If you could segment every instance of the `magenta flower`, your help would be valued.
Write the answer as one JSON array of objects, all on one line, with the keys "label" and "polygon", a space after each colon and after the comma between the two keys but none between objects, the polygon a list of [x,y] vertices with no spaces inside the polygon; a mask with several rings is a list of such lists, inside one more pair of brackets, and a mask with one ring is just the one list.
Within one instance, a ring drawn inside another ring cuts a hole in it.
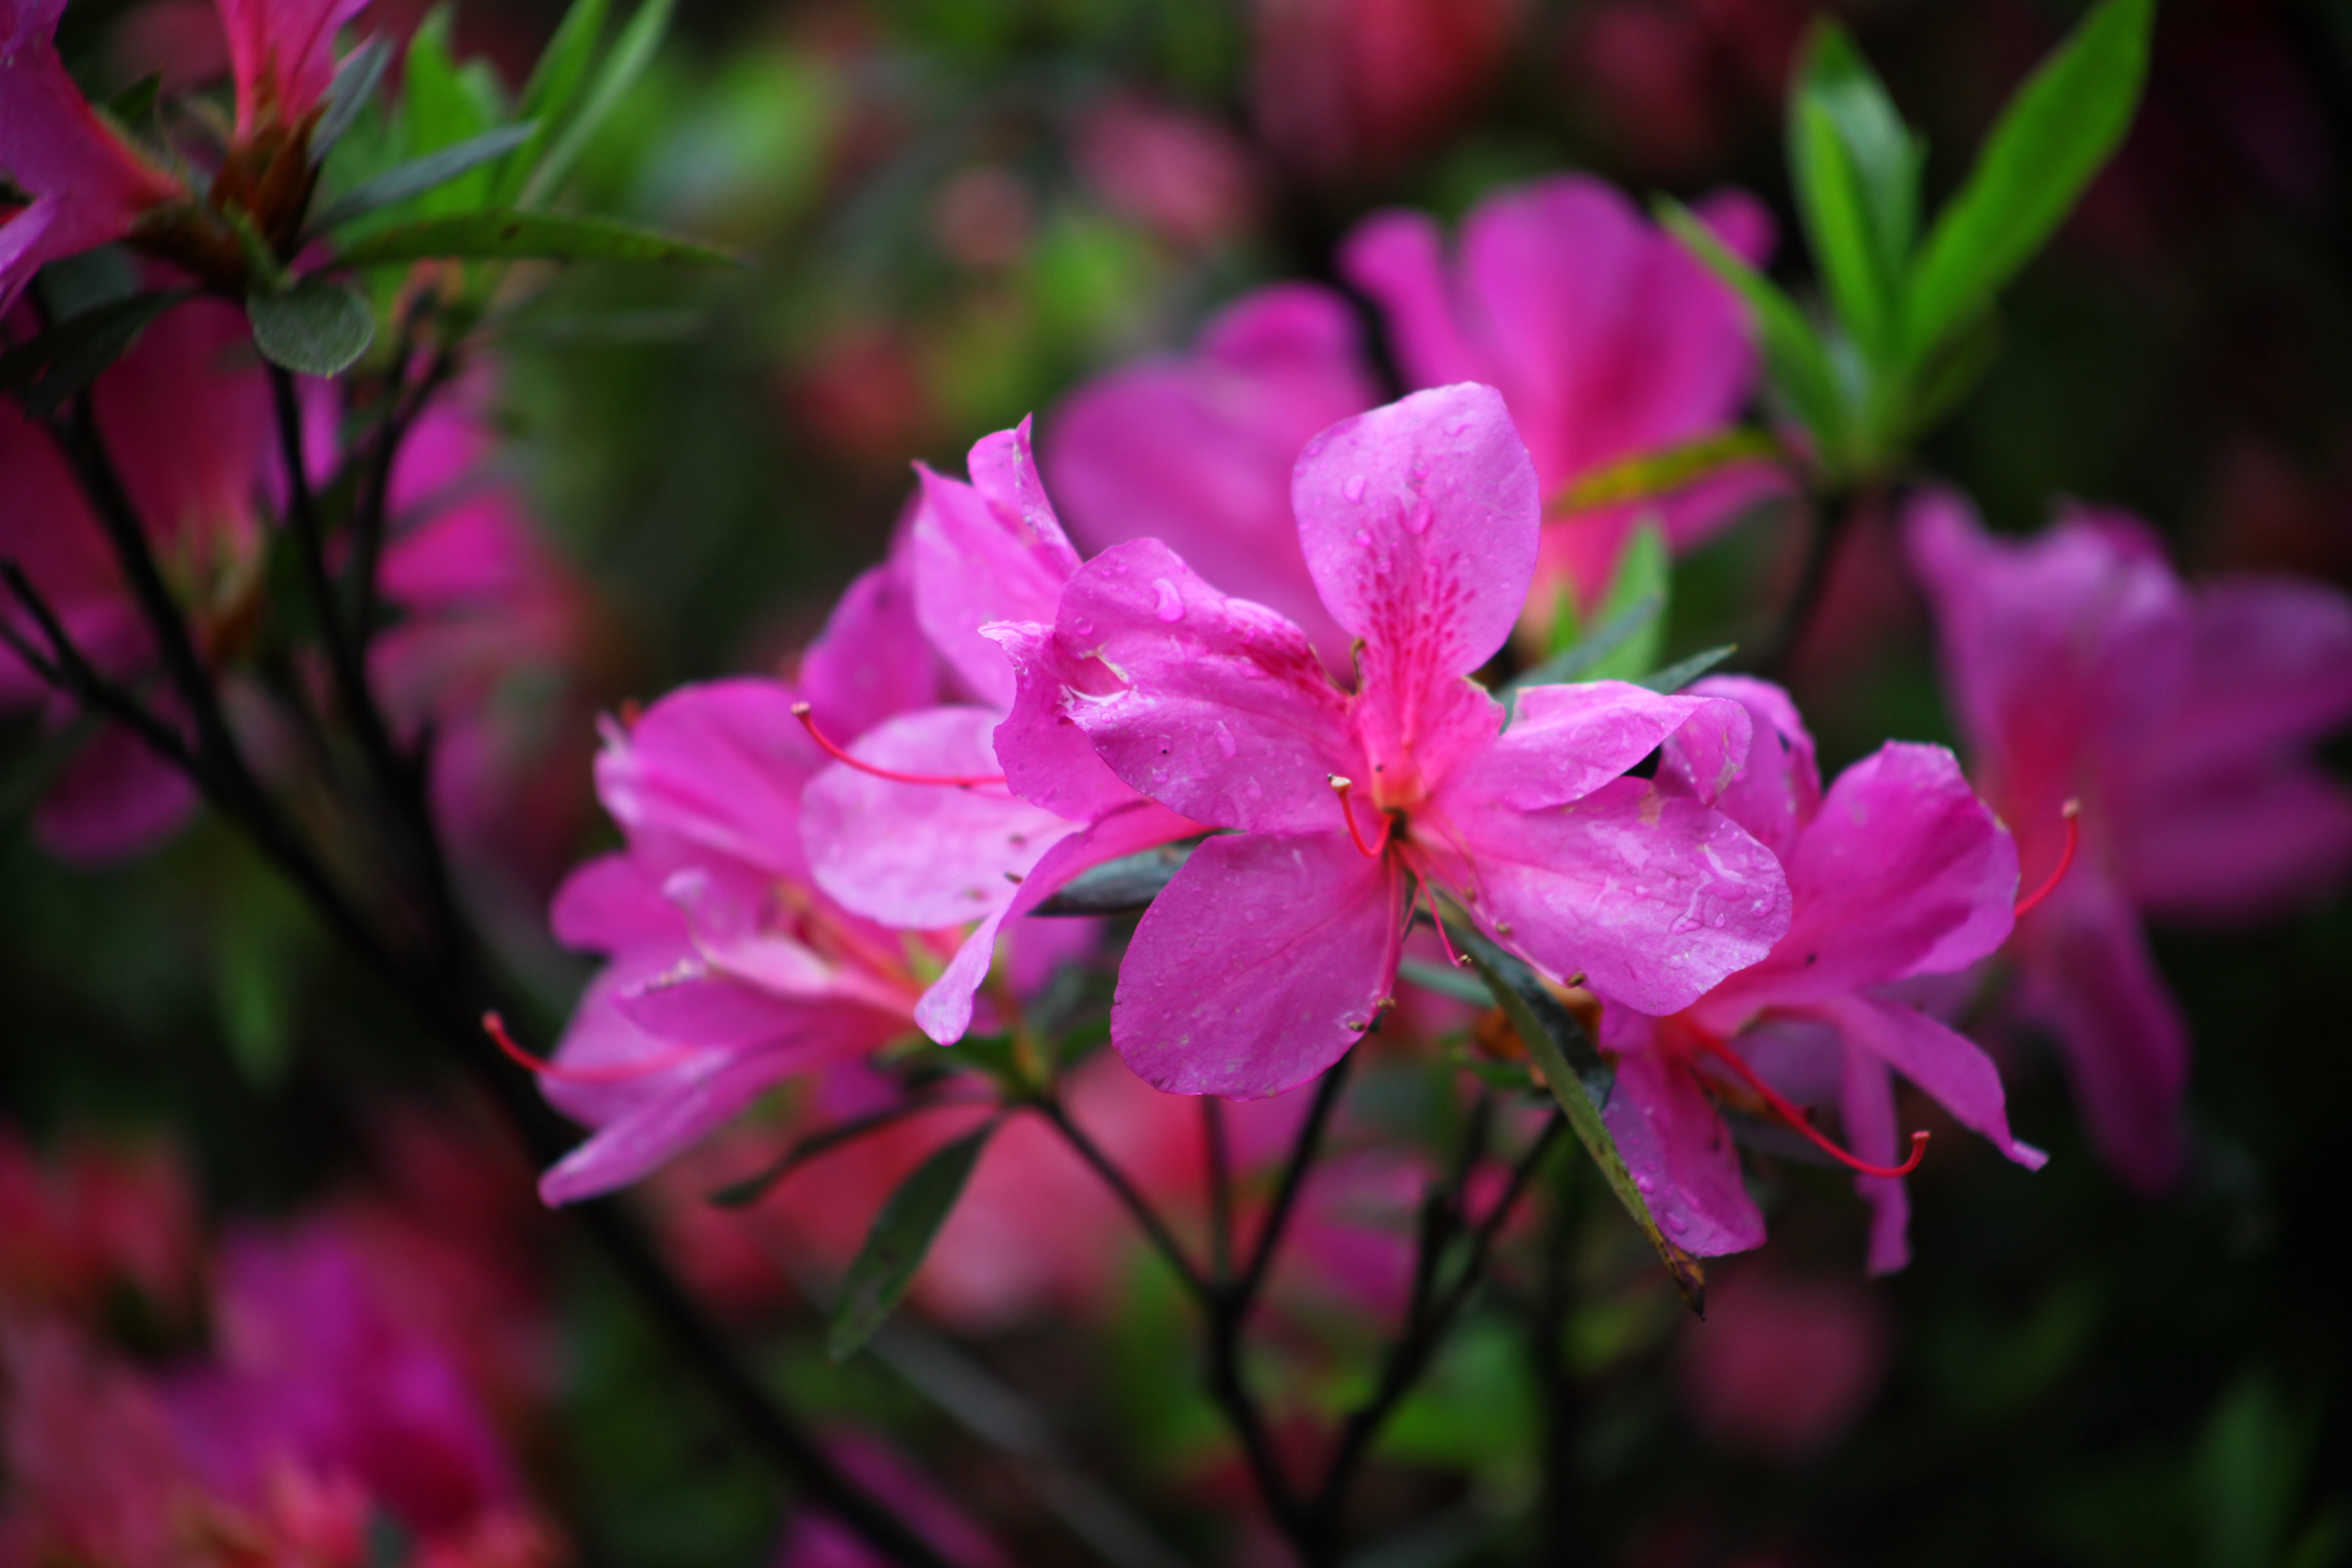
[{"label": "magenta flower", "polygon": [[[1688,1251],[1708,1257],[1760,1246],[1765,1226],[1743,1184],[1737,1152],[1709,1095],[1781,1120],[1860,1171],[1857,1186],[1874,1210],[1868,1267],[1885,1273],[1907,1262],[1907,1201],[1900,1178],[1890,1070],[1901,1073],[2020,1164],[2038,1169],[2046,1157],[2011,1137],[1999,1074],[1983,1051],[1888,988],[1919,976],[1956,973],[1990,954],[2009,935],[2018,876],[2015,845],[1941,747],[1891,742],[1840,775],[1824,796],[1811,737],[1780,688],[1744,678],[1714,678],[1693,689],[1744,706],[1758,735],[1743,770],[1716,798],[1716,807],[1773,848],[1786,870],[1794,912],[1770,953],[1667,1017],[1614,1005],[1603,1012],[1602,1047],[1619,1059],[1616,1082],[1603,1116],[1666,1235]],[[1716,759],[1678,736],[1666,742],[1658,775],[1662,787],[1701,795]],[[1791,1102],[1835,1100],[1853,1156],[1814,1133]]]},{"label": "magenta flower", "polygon": [[227,39],[236,89],[237,139],[244,141],[275,122],[292,130],[318,111],[335,71],[333,47],[338,30],[365,8],[368,0],[215,0]]},{"label": "magenta flower", "polygon": [[1325,609],[1307,566],[1290,510],[1290,482],[1300,452],[1313,436],[1379,401],[1353,313],[1345,299],[1312,284],[1281,284],[1248,294],[1211,321],[1192,354],[1150,359],[1110,373],[1077,390],[1055,416],[1045,450],[1046,466],[1075,538],[1093,552],[1137,538],[1160,538],[1224,591],[1274,608],[1305,630],[1333,671],[1349,669],[1349,638]]},{"label": "magenta flower", "polygon": [[5,318],[24,286],[43,264],[121,238],[146,209],[181,195],[178,184],[114,132],[83,98],[58,57],[53,39],[66,0],[0,0],[0,180],[14,183],[32,202],[14,208],[0,195],[0,318]]},{"label": "magenta flower", "polygon": [[[1740,305],[1673,237],[1651,224],[1614,188],[1588,176],[1559,176],[1487,196],[1465,218],[1450,270],[1439,226],[1424,214],[1395,210],[1365,219],[1341,247],[1340,270],[1382,306],[1407,382],[1421,388],[1474,380],[1498,387],[1528,448],[1551,512],[1527,612],[1529,631],[1547,636],[1560,592],[1574,591],[1580,614],[1594,607],[1636,522],[1654,510],[1678,552],[1701,543],[1782,482],[1771,466],[1752,460],[1720,471],[1656,503],[1627,503],[1565,515],[1559,511],[1569,487],[1615,462],[1730,430],[1757,388],[1758,359]],[[1701,215],[1735,252],[1759,261],[1771,247],[1771,219],[1755,200],[1735,190],[1701,203]]]},{"label": "magenta flower", "polygon": [[2011,948],[2021,977],[2017,1008],[2056,1036],[2094,1148],[2131,1187],[2153,1194],[2180,1179],[2188,1153],[2181,1110],[2190,1052],[2186,1022],[2157,969],[2142,928],[2143,915],[2228,925],[2274,918],[2332,895],[2352,872],[2352,796],[2310,755],[2314,744],[2352,719],[2352,601],[2314,583],[2239,575],[2189,590],[2176,578],[2147,526],[2121,512],[2075,508],[2036,540],[1990,538],[1959,497],[1939,492],[1916,501],[1906,521],[1909,550],[1937,617],[1947,692],[1979,786],[2017,835],[2027,879],[2038,887],[2063,864],[2069,836],[2063,807],[2079,800],[2080,854],[2042,905],[2021,919]]},{"label": "magenta flower", "polygon": [[1151,803],[1125,784],[1074,735],[1040,766],[1024,756],[1020,777],[999,756],[1000,733],[1017,696],[1016,668],[998,642],[1043,638],[1077,562],[1037,475],[1025,423],[973,447],[969,486],[919,468],[922,495],[909,536],[915,614],[931,647],[977,702],[906,711],[877,725],[808,787],[803,827],[816,883],[846,908],[893,927],[925,931],[970,925],[970,932],[915,1011],[915,1019],[935,1041],[950,1044],[966,1033],[1004,923],[1032,910],[1081,872],[1103,862],[1202,831],[1200,825]]},{"label": "magenta flower", "polygon": [[1412,886],[1444,890],[1497,940],[1554,976],[1582,975],[1601,994],[1668,1013],[1765,952],[1787,923],[1787,886],[1769,850],[1701,802],[1622,774],[1668,736],[1684,730],[1728,773],[1746,748],[1747,717],[1736,705],[1611,683],[1526,689],[1507,731],[1502,706],[1468,679],[1507,639],[1534,569],[1539,510],[1534,471],[1494,390],[1468,385],[1419,395],[1338,426],[1307,447],[1292,490],[1305,555],[1328,610],[1360,643],[1360,679],[1352,693],[1333,686],[1300,628],[1261,606],[1218,594],[1161,542],[1143,539],[1106,551],[1066,588],[1051,637],[1024,646],[1024,705],[998,743],[1013,775],[1080,731],[1120,779],[1174,811],[1234,833],[1206,839],[1143,919],[1124,964],[1113,1013],[1113,1041],[1142,1078],[1177,1092],[1262,1097],[1307,1080],[1341,1056],[1389,1004]]}]

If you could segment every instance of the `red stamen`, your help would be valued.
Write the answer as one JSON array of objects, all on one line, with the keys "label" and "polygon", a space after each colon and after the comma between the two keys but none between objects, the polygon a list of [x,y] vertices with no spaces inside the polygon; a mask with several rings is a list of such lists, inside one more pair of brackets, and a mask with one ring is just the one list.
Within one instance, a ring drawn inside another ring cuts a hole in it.
[{"label": "red stamen", "polygon": [[510,1037],[499,1014],[492,1011],[484,1014],[481,1026],[506,1057],[534,1074],[561,1081],[586,1085],[606,1085],[629,1081],[678,1066],[698,1054],[698,1047],[680,1046],[647,1060],[599,1068],[568,1068],[525,1052]]},{"label": "red stamen", "polygon": [[1458,968],[1464,966],[1465,962],[1452,945],[1434,896],[1424,874],[1419,878],[1420,895],[1426,905],[1442,950],[1450,964]]},{"label": "red stamen", "polygon": [[2032,892],[2021,898],[2014,906],[2013,917],[2021,918],[2049,898],[2063,879],[2074,860],[2079,847],[2081,804],[2078,799],[2069,798],[2061,809],[2065,827],[2065,839],[2059,860],[2045,880]]},{"label": "red stamen", "polygon": [[913,773],[887,768],[860,760],[825,736],[815,723],[808,702],[795,702],[791,709],[814,742],[828,755],[857,771],[889,781],[913,784],[961,787],[1006,784],[1005,774],[946,775]]},{"label": "red stamen", "polygon": [[1367,858],[1376,858],[1386,846],[1388,836],[1387,823],[1383,819],[1380,846],[1368,845],[1360,829],[1352,809],[1351,793],[1353,786],[1352,781],[1343,775],[1330,774],[1328,779],[1338,796],[1349,836],[1356,848]]},{"label": "red stamen", "polygon": [[1811,1124],[1804,1112],[1773,1089],[1749,1065],[1725,1044],[1702,1035],[1698,1040],[1702,1047],[1732,1068],[1778,1115],[1825,1153],[1861,1174],[1896,1179],[1911,1173],[1921,1162],[1930,1134],[1926,1129],[1913,1132],[1910,1155],[1901,1166],[1889,1167],[1864,1162],[1834,1143]]}]

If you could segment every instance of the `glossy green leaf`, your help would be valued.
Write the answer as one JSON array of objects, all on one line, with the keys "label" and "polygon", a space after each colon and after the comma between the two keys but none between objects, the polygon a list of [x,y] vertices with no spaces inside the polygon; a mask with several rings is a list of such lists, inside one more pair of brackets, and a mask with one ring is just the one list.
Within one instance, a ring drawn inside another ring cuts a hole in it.
[{"label": "glossy green leaf", "polygon": [[364,298],[348,286],[311,277],[283,291],[259,291],[247,297],[247,309],[257,348],[270,362],[299,374],[324,378],[340,374],[363,355],[374,337],[374,318]]},{"label": "glossy green leaf", "polygon": [[422,195],[513,151],[531,138],[536,127],[529,123],[497,128],[407,162],[364,181],[332,202],[312,220],[315,231],[327,231],[362,216]]},{"label": "glossy green leaf", "polygon": [[1527,966],[1472,930],[1459,929],[1453,933],[1513,1026],[1612,1194],[1654,1247],[1681,1294],[1695,1311],[1704,1314],[1705,1277],[1702,1261],[1668,1239],[1660,1229],[1601,1115],[1608,1095],[1607,1065],[1591,1037]]},{"label": "glossy green leaf", "polygon": [[1789,157],[1801,210],[1816,262],[1841,321],[1872,363],[1891,367],[1903,353],[1903,284],[1916,215],[1919,151],[1879,81],[1842,26],[1826,20],[1817,24],[1807,47],[1789,118]]},{"label": "glossy green leaf", "polygon": [[341,252],[337,263],[353,268],[404,263],[427,258],[571,260],[592,259],[709,265],[741,265],[740,256],[715,247],[620,221],[588,216],[485,208],[401,226],[360,239]]},{"label": "glossy green leaf", "polygon": [[857,1352],[895,1311],[937,1235],[954,1207],[996,1122],[992,1121],[940,1149],[917,1168],[884,1203],[858,1255],[851,1264],[831,1317],[826,1342],[827,1357],[837,1363]]},{"label": "glossy green leaf", "polygon": [[517,205],[531,207],[554,194],[602,125],[649,65],[666,31],[677,0],[645,0],[605,57],[578,111],[529,176]]},{"label": "glossy green leaf", "polygon": [[573,0],[528,80],[518,110],[518,118],[534,122],[533,135],[499,170],[492,182],[491,201],[498,205],[516,205],[580,100],[605,26],[611,0]]},{"label": "glossy green leaf", "polygon": [[2147,68],[2154,0],[2104,0],[2015,93],[1983,145],[1966,183],[1937,218],[1909,282],[1906,315],[1909,350],[1914,358],[1927,353],[1966,321],[1989,308],[1996,292],[2041,249],[2124,136],[2136,110]]},{"label": "glossy green leaf", "polygon": [[1805,316],[1780,289],[1730,251],[1687,209],[1667,198],[1658,201],[1657,218],[1744,301],[1756,325],[1773,387],[1791,416],[1806,427],[1822,458],[1843,454],[1848,444],[1845,403],[1824,345]]},{"label": "glossy green leaf", "polygon": [[149,322],[193,291],[175,290],[131,296],[81,312],[0,357],[0,390],[16,393],[29,416],[42,419],[80,392],[133,345]]}]

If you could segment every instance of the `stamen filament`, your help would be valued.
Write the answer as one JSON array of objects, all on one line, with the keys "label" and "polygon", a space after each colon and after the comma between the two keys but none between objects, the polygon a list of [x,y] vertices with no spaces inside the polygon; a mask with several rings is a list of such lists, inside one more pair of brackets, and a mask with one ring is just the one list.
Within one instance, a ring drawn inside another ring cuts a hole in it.
[{"label": "stamen filament", "polygon": [[1328,779],[1338,796],[1349,836],[1356,848],[1367,858],[1377,858],[1387,844],[1388,828],[1385,817],[1382,823],[1381,841],[1378,846],[1368,845],[1361,833],[1352,809],[1351,793],[1354,786],[1351,780],[1342,775],[1330,774]]},{"label": "stamen filament", "polygon": [[699,1047],[680,1046],[649,1059],[599,1068],[569,1068],[527,1052],[514,1041],[497,1011],[485,1012],[481,1026],[504,1055],[535,1075],[564,1082],[586,1085],[607,1085],[630,1081],[681,1065],[699,1054]]},{"label": "stamen filament", "polygon": [[1910,1155],[1901,1166],[1883,1166],[1864,1161],[1834,1143],[1812,1125],[1802,1110],[1776,1091],[1747,1062],[1725,1044],[1704,1035],[1698,1040],[1703,1048],[1727,1065],[1783,1120],[1825,1153],[1861,1174],[1895,1179],[1910,1173],[1921,1163],[1930,1134],[1926,1129],[1913,1132]]},{"label": "stamen filament", "polygon": [[2069,798],[2061,808],[2065,828],[2065,839],[2059,860],[2045,880],[2032,892],[2020,898],[2013,909],[2013,918],[2021,918],[2048,899],[2055,890],[2070,870],[2079,848],[2081,804],[2078,799]]},{"label": "stamen filament", "polygon": [[885,767],[858,759],[829,738],[817,727],[808,702],[794,702],[791,710],[818,747],[828,755],[856,770],[888,781],[912,784],[969,788],[981,785],[1000,785],[1006,783],[1006,775],[1001,773],[961,775],[912,773]]}]

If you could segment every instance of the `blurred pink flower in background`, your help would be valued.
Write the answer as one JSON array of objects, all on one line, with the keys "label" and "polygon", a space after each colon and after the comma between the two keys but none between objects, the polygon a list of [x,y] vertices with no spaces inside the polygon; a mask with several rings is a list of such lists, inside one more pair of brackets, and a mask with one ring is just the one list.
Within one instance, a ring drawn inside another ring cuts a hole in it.
[{"label": "blurred pink flower in background", "polygon": [[102,1142],[85,1135],[70,1137],[45,1161],[13,1129],[0,1123],[0,1313],[33,1307],[78,1319],[96,1312],[123,1287],[136,1290],[147,1309],[169,1323],[184,1320],[195,1304],[202,1252],[194,1191],[177,1147],[162,1141]]},{"label": "blurred pink flower in background", "polygon": [[1685,1323],[1677,1381],[1684,1407],[1702,1433],[1721,1447],[1752,1458],[1784,1464],[1801,1462],[1831,1448],[1859,1422],[1875,1398],[1889,1367],[1895,1335],[1891,1315],[1874,1289],[1847,1276],[1804,1277],[1761,1260],[1723,1271],[1710,1285],[1706,1320]]},{"label": "blurred pink flower in background", "polygon": [[[842,1470],[922,1536],[954,1568],[1011,1568],[1011,1561],[943,1489],[919,1472],[891,1445],[864,1431],[841,1427],[829,1434],[824,1446]],[[879,1554],[859,1536],[818,1509],[803,1506],[794,1513],[770,1568],[889,1568],[890,1560]]]},{"label": "blurred pink flower in background", "polygon": [[1989,536],[1958,495],[1935,491],[1914,501],[1906,522],[1911,556],[1936,615],[1946,690],[1978,786],[2016,835],[2026,885],[2037,886],[2063,863],[2065,801],[2080,800],[2080,854],[2045,903],[2021,920],[2011,950],[2020,972],[2017,1009],[2055,1034],[2094,1148],[2127,1184],[2152,1195],[2182,1178],[2189,1152],[2181,1109],[2190,1063],[2187,1023],[2148,952],[2143,917],[2237,926],[2279,918],[2334,895],[2352,874],[2352,795],[2311,753],[2352,719],[2352,598],[2312,582],[2244,574],[2184,586],[2147,526],[2120,511],[2073,507],[2044,534],[2022,541]]},{"label": "blurred pink flower in background", "polygon": [[1504,63],[1522,10],[1520,0],[1254,0],[1250,92],[1256,134],[1284,163],[1318,178],[1338,180],[1405,161],[1423,152],[1476,108]]},{"label": "blurred pink flower in background", "polygon": [[1080,174],[1106,205],[1178,247],[1203,250],[1239,237],[1255,222],[1261,200],[1258,175],[1246,143],[1230,129],[1199,113],[1122,93],[1108,99],[1086,114],[1079,126],[1072,153]]},{"label": "blurred pink flower in background", "polygon": [[[1777,468],[1758,458],[1738,461],[1661,499],[1564,512],[1569,488],[1615,463],[1731,430],[1758,390],[1759,360],[1742,307],[1681,245],[1611,185],[1585,175],[1564,175],[1500,191],[1483,198],[1465,219],[1451,259],[1439,224],[1421,212],[1391,211],[1366,218],[1341,246],[1340,271],[1381,306],[1406,383],[1419,388],[1475,380],[1498,388],[1534,460],[1547,509],[1538,574],[1527,605],[1526,627],[1540,646],[1549,637],[1560,594],[1572,592],[1580,616],[1597,605],[1636,522],[1654,512],[1678,553],[1706,542],[1762,497],[1788,488]],[[1773,244],[1770,215],[1745,192],[1727,191],[1700,203],[1696,211],[1734,252],[1760,262]]]},{"label": "blurred pink flower in background", "polygon": [[1598,0],[1575,9],[1566,35],[1561,68],[1578,100],[1636,166],[1668,181],[1705,177],[1732,159],[1741,133],[1774,116],[1800,41],[1815,6],[1812,0]]}]

